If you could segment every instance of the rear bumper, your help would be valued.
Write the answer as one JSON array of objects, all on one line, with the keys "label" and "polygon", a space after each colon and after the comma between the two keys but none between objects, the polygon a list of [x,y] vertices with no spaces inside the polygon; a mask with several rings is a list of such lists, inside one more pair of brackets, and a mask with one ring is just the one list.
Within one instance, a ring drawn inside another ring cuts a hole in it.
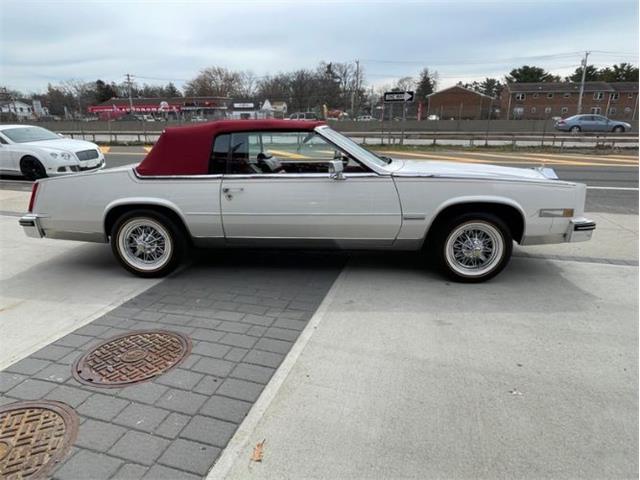
[{"label": "rear bumper", "polygon": [[34,214],[27,214],[19,219],[19,224],[23,229],[23,230],[28,237],[39,238],[45,237],[42,230],[38,216]]},{"label": "rear bumper", "polygon": [[587,241],[591,239],[593,232],[596,228],[596,224],[594,221],[584,218],[577,218],[570,221],[565,237],[565,242],[578,242]]}]

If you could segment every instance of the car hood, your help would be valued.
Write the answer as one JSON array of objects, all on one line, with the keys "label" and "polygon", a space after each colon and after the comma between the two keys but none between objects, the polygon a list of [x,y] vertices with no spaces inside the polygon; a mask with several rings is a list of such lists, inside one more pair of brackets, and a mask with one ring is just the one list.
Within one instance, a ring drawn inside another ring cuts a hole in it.
[{"label": "car hood", "polygon": [[469,178],[500,179],[516,180],[549,181],[549,182],[556,181],[545,174],[545,172],[535,169],[507,167],[487,164],[465,163],[437,161],[394,160],[403,163],[393,173],[394,176],[451,176]]},{"label": "car hood", "polygon": [[30,145],[30,146],[46,148],[74,152],[91,149],[99,149],[97,145],[91,142],[65,138],[40,141],[25,143],[24,145]]}]

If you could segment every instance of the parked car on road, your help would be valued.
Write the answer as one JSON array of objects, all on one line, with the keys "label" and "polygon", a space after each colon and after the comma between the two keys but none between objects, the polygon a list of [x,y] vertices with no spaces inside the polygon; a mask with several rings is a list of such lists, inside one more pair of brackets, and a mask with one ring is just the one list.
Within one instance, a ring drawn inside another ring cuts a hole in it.
[{"label": "parked car on road", "polygon": [[449,276],[459,281],[476,282],[491,278],[505,267],[511,255],[513,240],[523,245],[584,241],[590,239],[596,224],[584,217],[586,185],[559,180],[551,169],[526,169],[446,162],[393,159],[375,154],[320,122],[269,120],[217,121],[195,126],[166,129],[145,159],[138,165],[104,170],[98,173],[42,180],[34,184],[28,213],[19,220],[28,236],[109,242],[116,257],[127,270],[143,277],[164,276],[176,267],[190,245],[220,247],[259,246],[405,250],[426,251]]},{"label": "parked car on road", "polygon": [[298,112],[294,113],[289,116],[289,120],[309,120],[314,121],[318,120],[318,119],[317,115],[313,112]]},{"label": "parked car on road", "polygon": [[31,180],[72,173],[97,170],[103,168],[105,164],[104,156],[96,144],[85,141],[65,138],[41,127],[22,125],[0,125],[0,173],[8,175],[21,175]]},{"label": "parked car on road", "polygon": [[630,131],[631,127],[629,123],[609,119],[601,115],[587,114],[582,115],[575,115],[565,119],[561,119],[555,123],[555,129],[562,131],[569,131],[574,133],[585,132],[616,132],[621,133],[626,131]]}]

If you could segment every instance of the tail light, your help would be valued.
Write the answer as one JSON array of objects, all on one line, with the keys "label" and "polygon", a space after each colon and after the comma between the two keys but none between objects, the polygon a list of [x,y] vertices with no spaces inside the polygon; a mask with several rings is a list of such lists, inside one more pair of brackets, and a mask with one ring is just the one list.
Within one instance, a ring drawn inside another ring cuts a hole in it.
[{"label": "tail light", "polygon": [[39,185],[38,181],[33,183],[29,204],[28,207],[28,213],[32,213],[35,202],[37,192]]}]

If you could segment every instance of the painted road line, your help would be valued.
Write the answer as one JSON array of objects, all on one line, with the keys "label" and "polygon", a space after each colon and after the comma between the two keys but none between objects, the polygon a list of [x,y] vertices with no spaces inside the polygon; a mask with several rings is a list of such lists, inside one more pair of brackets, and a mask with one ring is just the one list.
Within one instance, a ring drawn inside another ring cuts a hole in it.
[{"label": "painted road line", "polygon": [[150,152],[152,150],[153,146],[145,146],[143,147],[146,153]]},{"label": "painted road line", "polygon": [[540,154],[533,153],[529,153],[528,156],[542,157],[550,156],[548,157],[570,160],[595,160],[601,162],[606,162],[612,160],[615,162],[620,163],[620,162],[634,165],[638,165],[638,159],[630,156],[624,158],[613,156],[600,156],[578,155],[564,155],[560,156]]},{"label": "painted road line", "polygon": [[[455,157],[443,155],[427,153],[422,154],[393,151],[383,151],[383,153],[408,156],[420,158],[427,160],[431,159],[453,161],[458,162],[481,163],[506,164],[538,165],[545,164],[559,166],[578,166],[615,167],[630,168],[636,166],[628,164],[585,162],[581,162],[545,157],[531,157],[523,155],[511,156],[481,153],[459,152],[461,156]],[[474,155],[486,157],[491,157],[491,160],[476,159],[467,155]]]},{"label": "painted road line", "polygon": [[269,149],[269,152],[286,158],[295,159],[308,159],[311,158],[303,155],[280,150]]},{"label": "painted road line", "polygon": [[640,188],[636,187],[618,187],[598,186],[587,186],[587,189],[596,190],[602,190],[623,191],[633,191],[638,192]]},{"label": "painted road line", "polygon": [[[469,157],[458,157],[433,154],[417,154],[404,152],[390,151],[380,151],[383,153],[395,155],[415,157],[419,159],[428,160],[440,160],[451,161],[459,163],[476,163],[485,164],[490,163],[497,164],[538,165],[545,163],[539,159],[533,159],[529,160],[525,159],[521,160],[507,160],[507,157],[498,157],[500,158],[504,158],[504,160],[495,160],[491,161],[484,159],[477,159]],[[565,164],[559,161],[558,165],[563,165]]]},{"label": "painted road line", "polygon": [[[522,159],[527,159],[536,162],[552,163],[558,165],[581,166],[590,166],[595,164],[592,162],[584,162],[576,160],[564,159],[560,158],[557,156],[545,154],[536,154],[532,155],[526,154],[517,154],[517,158]],[[511,155],[492,154],[476,152],[459,152],[463,155],[475,155],[496,158],[512,158],[514,157]]]},{"label": "painted road line", "polygon": [[109,156],[116,155],[136,156],[146,156],[147,154],[148,153],[138,152],[109,152],[108,154]]},{"label": "painted road line", "polygon": [[100,151],[104,154],[109,153],[109,152],[111,148],[110,146],[100,146]]}]

